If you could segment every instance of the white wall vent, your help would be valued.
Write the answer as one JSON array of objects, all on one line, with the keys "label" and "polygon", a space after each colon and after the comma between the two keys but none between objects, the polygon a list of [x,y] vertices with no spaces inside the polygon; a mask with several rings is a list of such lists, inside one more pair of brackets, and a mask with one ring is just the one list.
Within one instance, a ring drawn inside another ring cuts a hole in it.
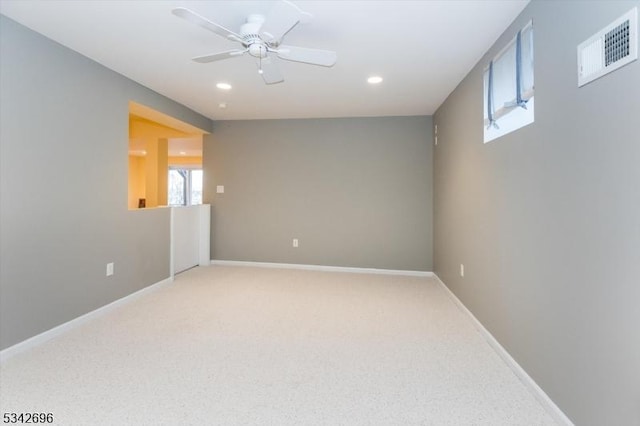
[{"label": "white wall vent", "polygon": [[634,8],[619,18],[578,46],[578,87],[582,86],[637,59],[638,55],[638,15],[637,8]]}]

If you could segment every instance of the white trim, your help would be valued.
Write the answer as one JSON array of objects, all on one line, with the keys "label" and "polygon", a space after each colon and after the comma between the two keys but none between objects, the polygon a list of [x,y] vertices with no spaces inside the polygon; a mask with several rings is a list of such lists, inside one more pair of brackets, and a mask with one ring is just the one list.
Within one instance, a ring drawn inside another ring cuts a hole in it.
[{"label": "white trim", "polygon": [[[203,166],[199,164],[170,164],[168,167],[169,170],[203,170]],[[175,158],[192,157],[190,158],[196,157],[200,157],[197,155],[170,155],[170,154],[167,156]]]},{"label": "white trim", "polygon": [[55,327],[0,351],[0,363],[3,363],[15,355],[36,347],[77,327],[116,309],[121,306],[127,304],[140,297],[161,287],[168,285],[174,280],[171,276],[157,283],[153,284],[101,307]]},{"label": "white trim", "polygon": [[548,413],[559,425],[570,426],[574,426],[573,422],[569,419],[566,415],[551,399],[544,391],[511,356],[504,348],[473,314],[444,283],[434,272],[433,277],[462,312],[466,314],[477,329],[488,343],[533,395]]},{"label": "white trim", "polygon": [[429,277],[433,276],[433,272],[421,271],[399,270],[368,268],[349,267],[329,266],[318,265],[296,264],[261,262],[241,261],[221,260],[211,260],[211,265],[218,266],[241,266],[286,269],[309,270],[331,272],[362,273],[392,275],[412,276],[423,277]]}]

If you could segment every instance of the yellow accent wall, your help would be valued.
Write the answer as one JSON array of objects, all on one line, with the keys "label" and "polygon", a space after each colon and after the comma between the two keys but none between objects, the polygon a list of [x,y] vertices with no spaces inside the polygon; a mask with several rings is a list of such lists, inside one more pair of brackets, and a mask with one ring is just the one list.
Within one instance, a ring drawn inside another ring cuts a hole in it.
[{"label": "yellow accent wall", "polygon": [[167,186],[168,166],[168,140],[163,138],[156,139],[146,138],[145,175],[145,179],[146,183],[145,188],[146,208],[162,206],[167,204],[167,194],[168,190]]},{"label": "yellow accent wall", "polygon": [[138,199],[146,197],[145,156],[135,156],[129,155],[129,162],[128,197],[128,209],[138,209]]},{"label": "yellow accent wall", "polygon": [[185,165],[192,166],[202,166],[202,156],[169,156],[168,159],[169,166],[181,166]]},{"label": "yellow accent wall", "polygon": [[132,115],[130,115],[130,121],[129,134],[130,138],[183,138],[193,136],[192,134],[186,133],[143,118]]}]

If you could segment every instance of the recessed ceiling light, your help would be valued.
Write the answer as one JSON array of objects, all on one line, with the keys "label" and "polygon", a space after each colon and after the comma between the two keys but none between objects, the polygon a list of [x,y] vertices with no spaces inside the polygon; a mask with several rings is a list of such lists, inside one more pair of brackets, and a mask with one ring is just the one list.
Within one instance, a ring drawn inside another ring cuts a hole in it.
[{"label": "recessed ceiling light", "polygon": [[218,89],[225,90],[229,90],[233,87],[231,85],[227,83],[221,82],[222,83],[217,83],[216,86]]},{"label": "recessed ceiling light", "polygon": [[383,80],[383,78],[379,76],[372,76],[368,78],[367,81],[370,84],[378,84],[382,82]]}]

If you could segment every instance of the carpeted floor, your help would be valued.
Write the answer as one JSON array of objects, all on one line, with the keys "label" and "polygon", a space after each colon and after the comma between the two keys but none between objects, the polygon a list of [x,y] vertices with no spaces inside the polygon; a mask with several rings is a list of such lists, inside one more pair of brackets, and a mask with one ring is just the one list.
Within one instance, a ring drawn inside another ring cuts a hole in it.
[{"label": "carpeted floor", "polygon": [[51,412],[59,425],[546,425],[555,423],[432,278],[241,267],[214,266],[193,269],[177,276],[173,284],[153,292],[38,347],[7,360],[0,369],[0,404],[2,412]]}]

